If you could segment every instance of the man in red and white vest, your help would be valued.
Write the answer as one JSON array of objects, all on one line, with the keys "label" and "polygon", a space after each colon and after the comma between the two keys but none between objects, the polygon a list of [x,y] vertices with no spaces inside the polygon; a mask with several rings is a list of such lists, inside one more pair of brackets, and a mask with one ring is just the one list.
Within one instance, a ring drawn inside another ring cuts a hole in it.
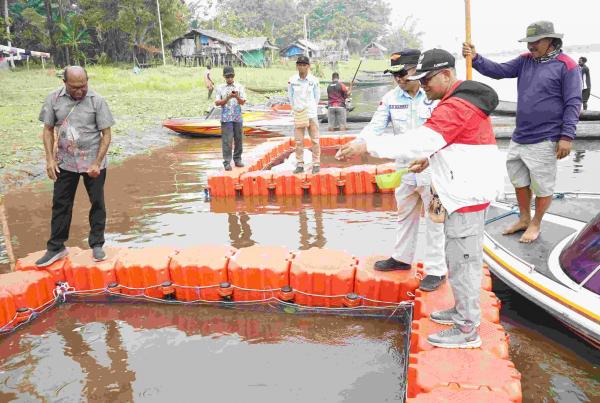
[{"label": "man in red and white vest", "polygon": [[445,248],[449,274],[449,280],[454,296],[455,306],[442,311],[433,312],[430,316],[432,321],[453,326],[440,332],[430,335],[428,341],[435,346],[449,348],[476,348],[482,344],[478,332],[481,314],[479,297],[480,293],[483,258],[482,248],[485,210],[502,191],[504,175],[502,157],[498,150],[489,114],[498,106],[498,96],[492,88],[484,84],[472,81],[461,81],[456,78],[454,57],[448,51],[432,48],[421,55],[416,72],[410,79],[419,80],[429,100],[440,100],[429,119],[422,125],[401,138],[380,136],[369,137],[365,142],[351,143],[342,147],[338,153],[339,159],[367,152],[377,157],[394,159],[401,158],[414,159],[410,169],[417,172],[431,165],[432,185],[436,192],[433,200],[439,199],[445,211]]}]

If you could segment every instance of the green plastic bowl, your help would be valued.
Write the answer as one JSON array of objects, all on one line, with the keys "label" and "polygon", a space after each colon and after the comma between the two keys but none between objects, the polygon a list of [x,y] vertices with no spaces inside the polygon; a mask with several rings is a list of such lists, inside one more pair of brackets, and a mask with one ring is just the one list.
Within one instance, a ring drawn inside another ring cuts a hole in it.
[{"label": "green plastic bowl", "polygon": [[391,173],[376,175],[376,182],[377,186],[381,189],[393,189],[398,187],[401,183],[403,175],[407,173],[409,169],[402,169]]}]

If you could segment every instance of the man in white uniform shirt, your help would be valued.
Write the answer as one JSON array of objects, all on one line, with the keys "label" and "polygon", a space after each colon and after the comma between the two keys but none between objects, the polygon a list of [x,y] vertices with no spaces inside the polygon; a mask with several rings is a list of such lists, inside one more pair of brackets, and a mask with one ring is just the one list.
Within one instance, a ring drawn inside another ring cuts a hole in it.
[{"label": "man in white uniform shirt", "polygon": [[[420,53],[417,49],[406,49],[391,55],[390,68],[384,71],[392,73],[398,86],[384,95],[380,104],[371,121],[361,132],[357,141],[364,141],[370,136],[394,135],[403,136],[406,131],[421,126],[430,116],[437,103],[429,100],[417,80],[409,81],[408,76],[414,74]],[[408,173],[403,176],[402,182],[395,192],[398,211],[398,223],[394,252],[390,258],[375,263],[375,269],[381,271],[410,270],[416,250],[420,217],[423,206],[428,207],[432,197],[430,169],[427,169],[421,173]],[[444,249],[444,229],[442,223],[433,223],[427,214],[424,218],[426,225],[426,251],[424,260],[425,274],[419,288],[425,291],[432,291],[438,288],[446,278],[447,270]],[[396,164],[398,169],[406,167],[409,161],[397,159]],[[390,124],[394,133],[383,133]]]}]

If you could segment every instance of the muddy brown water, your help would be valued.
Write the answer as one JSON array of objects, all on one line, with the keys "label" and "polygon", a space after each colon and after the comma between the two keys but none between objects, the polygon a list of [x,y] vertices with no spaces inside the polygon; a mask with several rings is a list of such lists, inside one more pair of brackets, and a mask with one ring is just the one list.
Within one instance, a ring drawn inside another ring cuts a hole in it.
[{"label": "muddy brown water", "polygon": [[404,377],[404,340],[406,335],[397,322],[362,318],[346,318],[317,315],[300,316],[277,313],[195,306],[131,305],[73,303],[60,306],[30,325],[26,331],[7,336],[0,346],[0,401],[157,401],[258,401],[275,402],[338,401],[365,402],[375,395],[377,401],[400,401],[399,387]]},{"label": "muddy brown water", "polygon": [[[278,313],[229,310],[213,307],[180,307],[152,305],[72,303],[46,313],[24,329],[0,340],[0,400],[95,401],[163,401],[169,397],[182,401],[202,397],[255,401],[399,401],[399,386],[403,380],[404,353],[402,343],[405,332],[400,324],[373,319],[324,317],[320,315],[295,316]],[[183,247],[206,243],[243,247],[255,244],[282,245],[292,249],[324,247],[346,250],[355,255],[388,254],[394,243],[395,215],[393,194],[380,195],[275,199],[265,198],[204,200],[208,173],[220,168],[220,140],[180,138],[173,145],[142,156],[135,156],[109,168],[105,192],[108,210],[107,244],[132,247],[166,245]],[[566,330],[559,322],[496,280],[493,285],[503,304],[501,319],[511,338],[511,358],[522,375],[524,401],[545,402],[600,401],[600,354]],[[7,193],[4,200],[15,256],[44,249],[49,230],[51,184],[45,180]],[[576,151],[559,165],[558,191],[600,191],[597,173],[600,169],[600,148],[596,142],[575,142]],[[86,247],[88,202],[82,186],[76,198],[69,245]],[[0,273],[10,270],[1,248]],[[245,148],[250,149],[261,140],[245,138]]]}]

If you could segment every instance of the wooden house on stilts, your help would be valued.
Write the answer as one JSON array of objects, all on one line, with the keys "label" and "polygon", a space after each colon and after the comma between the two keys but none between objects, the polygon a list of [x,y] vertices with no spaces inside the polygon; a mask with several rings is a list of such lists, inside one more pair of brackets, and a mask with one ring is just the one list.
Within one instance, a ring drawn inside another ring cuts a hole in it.
[{"label": "wooden house on stilts", "polygon": [[182,37],[178,38],[168,45],[174,59],[180,64],[193,66],[198,65],[203,66],[210,65],[214,66],[237,65],[243,65],[255,67],[263,67],[269,65],[272,60],[272,51],[277,48],[265,37],[237,38],[215,30],[193,29]]}]

